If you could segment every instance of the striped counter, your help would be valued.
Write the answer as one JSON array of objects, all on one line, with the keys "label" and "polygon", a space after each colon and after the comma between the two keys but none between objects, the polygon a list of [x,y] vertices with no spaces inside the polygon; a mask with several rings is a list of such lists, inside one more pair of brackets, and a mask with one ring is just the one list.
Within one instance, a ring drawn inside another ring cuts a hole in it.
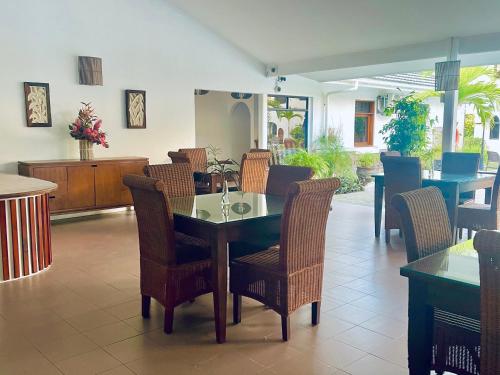
[{"label": "striped counter", "polygon": [[1,267],[0,282],[34,274],[47,268],[52,263],[49,200],[49,193],[57,188],[56,184],[46,181],[14,175],[0,174],[0,255]]}]

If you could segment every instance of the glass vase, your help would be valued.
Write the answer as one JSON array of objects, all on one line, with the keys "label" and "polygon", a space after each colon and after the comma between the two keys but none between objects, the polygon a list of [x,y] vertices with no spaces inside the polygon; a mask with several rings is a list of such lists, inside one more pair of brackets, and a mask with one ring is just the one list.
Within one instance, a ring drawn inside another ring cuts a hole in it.
[{"label": "glass vase", "polygon": [[224,206],[226,206],[230,204],[229,195],[229,191],[228,184],[226,179],[224,179],[223,182],[222,192],[221,203]]},{"label": "glass vase", "polygon": [[79,140],[80,160],[84,161],[85,160],[93,160],[94,158],[93,148],[93,144],[91,141],[85,140]]}]

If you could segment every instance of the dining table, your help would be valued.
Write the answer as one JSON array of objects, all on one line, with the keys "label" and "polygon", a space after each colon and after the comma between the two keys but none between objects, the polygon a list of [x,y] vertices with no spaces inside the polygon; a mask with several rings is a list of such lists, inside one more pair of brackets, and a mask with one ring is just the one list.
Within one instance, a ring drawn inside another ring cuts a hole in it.
[{"label": "dining table", "polygon": [[419,375],[430,374],[431,369],[433,333],[434,308],[478,321],[480,320],[480,289],[479,260],[477,251],[473,247],[473,241],[469,240],[461,243],[429,256],[420,259],[400,268],[400,275],[409,278],[408,327],[408,365],[410,375]]},{"label": "dining table", "polygon": [[[460,193],[473,192],[477,190],[485,189],[485,203],[489,205],[491,198],[491,190],[496,176],[493,174],[479,172],[475,174],[454,174],[442,173],[439,171],[430,171],[424,170],[422,176],[422,187],[435,186],[439,188],[443,194],[445,201],[453,237],[455,240],[457,223],[457,215]],[[374,211],[375,237],[379,238],[380,234],[382,218],[382,210],[384,195],[384,173],[377,173],[372,175],[375,181],[374,198]]]},{"label": "dining table", "polygon": [[213,290],[216,340],[219,344],[226,341],[226,326],[228,282],[228,243],[235,241],[243,241],[260,237],[279,234],[281,220],[284,204],[284,198],[280,196],[235,191],[229,193],[229,204],[223,204],[221,193],[171,198],[170,202],[173,213],[175,230],[207,241],[211,249]]}]

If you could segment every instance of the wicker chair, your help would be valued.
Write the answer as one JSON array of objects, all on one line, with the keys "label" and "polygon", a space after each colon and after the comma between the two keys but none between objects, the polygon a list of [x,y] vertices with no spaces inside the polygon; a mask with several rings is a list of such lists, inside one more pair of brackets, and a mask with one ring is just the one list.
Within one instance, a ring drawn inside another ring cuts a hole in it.
[{"label": "wicker chair", "polygon": [[421,166],[419,158],[410,157],[386,156],[381,158],[383,164],[384,174],[384,182],[385,188],[384,192],[385,204],[385,221],[384,225],[385,231],[385,239],[386,243],[390,243],[390,233],[391,229],[400,229],[400,222],[398,214],[391,205],[391,200],[394,195],[400,193],[421,188]]},{"label": "wicker chair", "polygon": [[497,169],[500,165],[500,157],[499,153],[492,151],[487,151],[487,160],[486,169],[487,169],[490,167],[490,163],[493,163],[493,167],[495,167],[496,165]]},{"label": "wicker chair", "polygon": [[280,165],[272,165],[269,170],[266,188],[266,194],[275,195],[285,197],[289,186],[292,182],[303,181],[311,179],[313,175],[313,170],[308,167],[304,167]]},{"label": "wicker chair", "polygon": [[192,173],[192,177],[194,180],[196,194],[205,194],[213,192],[214,188],[213,184],[215,183],[211,177],[213,176],[207,174],[207,162],[206,151],[202,147],[197,149],[180,149],[177,152],[173,151],[168,152],[168,155],[172,161],[173,164],[183,164],[188,163],[191,167]]},{"label": "wicker chair", "polygon": [[290,315],[301,306],[312,303],[312,325],[319,324],[325,245],[326,226],[333,194],[340,184],[337,178],[293,182],[288,191],[282,219],[280,244],[258,253],[235,259],[230,262],[230,290],[233,294],[233,321],[238,324],[241,320],[241,296],[250,297],[265,304],[281,315],[283,341],[290,339]]},{"label": "wicker chair", "polygon": [[474,246],[477,250],[479,254],[480,274],[481,303],[481,374],[500,374],[500,266],[500,233],[496,231],[481,231],[474,237]]},{"label": "wicker chair", "polygon": [[210,249],[192,244],[186,244],[176,240],[173,225],[173,216],[165,186],[160,180],[142,176],[128,175],[123,178],[124,184],[130,188],[137,217],[140,249],[140,269],[142,304],[142,317],[149,318],[150,302],[152,297],[165,307],[164,324],[164,330],[167,334],[172,332],[173,326],[174,308],[184,302],[193,300],[197,296],[212,292],[211,281],[211,268]]},{"label": "wicker chair", "polygon": [[401,155],[402,154],[398,151],[383,151],[381,152],[380,153],[380,158],[382,161],[382,158],[389,156],[393,156],[400,157]]},{"label": "wicker chair", "polygon": [[[480,153],[448,152],[443,152],[441,168],[442,173],[451,174],[475,174],[478,172],[480,159]],[[473,201],[475,197],[475,192],[466,192],[460,194],[459,201],[459,205],[468,202]]]},{"label": "wicker chair", "polygon": [[243,155],[240,167],[240,183],[241,191],[245,192],[264,193],[266,189],[267,178],[271,156],[271,152],[251,152],[243,154]]},{"label": "wicker chair", "polygon": [[144,172],[146,176],[159,179],[164,183],[167,195],[171,198],[174,197],[191,196],[195,195],[195,188],[191,166],[187,163],[175,163],[169,164],[148,165],[144,167]]},{"label": "wicker chair", "polygon": [[500,204],[499,200],[500,174],[500,166],[497,172],[492,190],[491,204],[483,204],[471,202],[458,206],[458,210],[457,227],[461,229],[463,228],[467,228],[468,239],[470,239],[472,235],[472,230],[477,230],[484,229],[495,230],[499,229]]},{"label": "wicker chair", "polygon": [[[453,239],[445,203],[442,193],[437,187],[430,187],[394,195],[391,203],[400,215],[407,255],[407,261],[411,262],[440,251],[453,245]],[[433,369],[439,374],[448,371],[458,374],[478,374],[479,363],[478,359],[479,337],[479,322],[471,319],[435,308],[434,312],[433,355]]]}]

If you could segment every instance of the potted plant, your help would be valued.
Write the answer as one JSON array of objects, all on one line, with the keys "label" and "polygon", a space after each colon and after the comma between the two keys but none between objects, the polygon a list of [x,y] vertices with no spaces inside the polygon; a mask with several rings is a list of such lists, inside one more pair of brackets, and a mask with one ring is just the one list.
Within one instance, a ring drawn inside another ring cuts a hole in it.
[{"label": "potted plant", "polygon": [[411,94],[393,102],[385,111],[385,116],[394,116],[387,124],[383,126],[380,132],[383,136],[383,139],[390,151],[399,151],[403,156],[407,156],[415,154],[425,149],[428,143],[428,137],[427,133],[431,126],[433,121],[429,120],[429,105],[425,104],[421,99],[416,98]]},{"label": "potted plant", "polygon": [[361,153],[357,158],[356,169],[356,173],[361,183],[365,185],[373,180],[372,175],[376,173],[380,172],[381,168],[380,158],[378,153]]},{"label": "potted plant", "polygon": [[89,103],[83,103],[82,101],[83,106],[79,111],[78,116],[73,123],[69,125],[70,136],[79,141],[80,155],[80,160],[91,160],[94,158],[93,151],[93,144],[101,145],[107,149],[109,145],[106,139],[106,134],[101,130],[102,120],[95,116],[94,110]]}]

